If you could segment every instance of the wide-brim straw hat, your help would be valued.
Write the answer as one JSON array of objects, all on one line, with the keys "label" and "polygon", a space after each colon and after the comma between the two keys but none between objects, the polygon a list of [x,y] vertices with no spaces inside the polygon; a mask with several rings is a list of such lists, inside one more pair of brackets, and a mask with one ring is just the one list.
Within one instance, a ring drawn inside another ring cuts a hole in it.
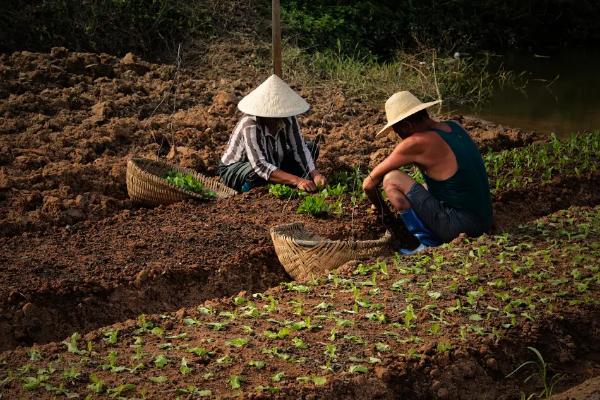
[{"label": "wide-brim straw hat", "polygon": [[442,102],[440,100],[424,103],[422,102],[411,93],[408,91],[402,91],[394,94],[386,101],[385,106],[386,115],[388,124],[375,135],[379,137],[388,132],[388,131],[393,125],[414,114],[422,110]]},{"label": "wide-brim straw hat", "polygon": [[242,99],[238,104],[238,108],[243,112],[247,114],[261,117],[274,118],[283,118],[297,115],[306,112],[310,107],[308,103],[280,78],[274,74]]}]

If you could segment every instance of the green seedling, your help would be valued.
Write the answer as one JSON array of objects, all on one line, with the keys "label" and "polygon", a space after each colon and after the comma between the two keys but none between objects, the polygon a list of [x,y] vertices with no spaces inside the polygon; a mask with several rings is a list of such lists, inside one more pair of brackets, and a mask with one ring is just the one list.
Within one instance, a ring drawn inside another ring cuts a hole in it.
[{"label": "green seedling", "polygon": [[216,331],[220,331],[226,329],[226,327],[229,325],[226,323],[213,322],[205,324],[209,327],[209,328]]},{"label": "green seedling", "polygon": [[117,344],[118,340],[118,335],[119,331],[116,329],[112,330],[103,331],[104,339],[108,344],[113,345]]},{"label": "green seedling", "polygon": [[292,339],[292,342],[296,348],[303,349],[307,349],[308,347],[308,345],[302,338],[296,337]]},{"label": "green seedling", "polygon": [[107,390],[107,394],[111,397],[116,398],[114,397],[122,398],[122,395],[125,393],[136,389],[136,385],[132,384],[122,384]]},{"label": "green seedling", "polygon": [[240,389],[244,380],[243,379],[241,376],[236,375],[229,377],[229,384],[232,389]]},{"label": "green seedling", "polygon": [[331,359],[335,359],[336,357],[337,346],[333,344],[326,344],[325,347],[325,355],[326,355]]},{"label": "green seedling", "polygon": [[361,337],[354,335],[344,335],[343,339],[347,340],[352,343],[359,344],[364,344],[365,342]]},{"label": "green seedling", "polygon": [[550,375],[550,364],[546,363],[540,352],[535,347],[527,347],[535,356],[535,360],[526,361],[519,366],[505,377],[508,378],[514,375],[523,368],[532,365],[537,369],[527,377],[524,381],[526,383],[537,377],[543,386],[542,392],[531,394],[527,399],[537,398],[550,399],[552,395],[556,383],[561,379],[561,375],[558,374]]},{"label": "green seedling", "polygon": [[259,360],[252,360],[247,364],[250,366],[254,367],[258,369],[262,369],[266,366],[266,362]]},{"label": "green seedling", "polygon": [[437,344],[437,348],[436,348],[439,353],[445,353],[451,350],[452,349],[452,345],[450,343],[444,342],[440,342]]},{"label": "green seedling", "polygon": [[41,352],[36,348],[32,348],[31,350],[27,351],[27,355],[28,355],[30,361],[38,361],[42,359],[43,358]]},{"label": "green seedling", "polygon": [[349,368],[349,372],[352,373],[367,373],[368,371],[368,367],[361,365],[351,365]]},{"label": "green seedling", "polygon": [[387,352],[391,351],[391,347],[387,344],[381,342],[377,342],[375,345],[376,350],[379,352]]},{"label": "green seedling", "polygon": [[164,177],[165,180],[170,183],[185,190],[193,192],[199,194],[202,198],[207,199],[212,199],[216,198],[216,193],[213,191],[205,187],[203,183],[199,180],[195,178],[192,174],[185,174],[178,171],[169,171]]},{"label": "green seedling", "polygon": [[281,199],[281,198],[290,199],[294,198],[298,196],[298,190],[294,189],[289,186],[282,184],[269,184],[269,194]]},{"label": "green seedling", "polygon": [[75,367],[71,367],[66,369],[65,369],[61,375],[63,379],[70,381],[74,381],[78,379],[81,375],[80,371],[76,368]]},{"label": "green seedling", "polygon": [[249,342],[249,339],[245,338],[235,338],[231,339],[226,341],[226,342],[229,346],[238,347],[238,348],[243,347]]},{"label": "green seedling", "polygon": [[303,200],[298,207],[297,212],[299,214],[308,214],[317,217],[327,215],[336,215],[338,216],[342,214],[343,210],[341,199],[339,199],[332,203],[328,203],[324,194],[320,193],[318,194],[308,195]]},{"label": "green seedling", "polygon": [[192,396],[205,397],[211,397],[212,395],[212,391],[207,389],[203,390],[200,389],[195,386],[191,385],[188,386],[184,388],[179,388],[175,391],[179,394],[187,394]]},{"label": "green seedling", "polygon": [[162,376],[150,377],[148,378],[151,382],[159,384],[165,383],[169,380],[168,379],[166,376],[160,375]]},{"label": "green seedling", "polygon": [[269,339],[275,340],[276,339],[283,339],[290,335],[290,331],[291,330],[286,327],[279,329],[278,332],[273,332],[269,330],[266,331],[262,334]]},{"label": "green seedling", "polygon": [[161,369],[165,367],[169,362],[169,360],[164,354],[160,354],[153,361],[156,367]]},{"label": "green seedling", "polygon": [[106,389],[106,385],[104,381],[103,381],[99,378],[93,372],[89,377],[91,383],[86,387],[94,393],[99,394],[103,393]]},{"label": "green seedling", "polygon": [[314,305],[314,309],[324,311],[328,311],[333,308],[334,308],[333,305],[323,302],[322,302],[315,306]]},{"label": "green seedling", "polygon": [[208,356],[213,356],[215,352],[209,351],[201,347],[195,347],[193,348],[189,348],[187,351],[201,357]]},{"label": "green seedling", "polygon": [[215,312],[213,308],[203,306],[199,306],[198,305],[197,310],[200,314],[209,315],[213,315]]},{"label": "green seedling", "polygon": [[184,356],[181,360],[180,366],[179,370],[182,375],[186,375],[192,372],[192,368],[189,367],[187,359]]},{"label": "green seedling", "polygon": [[77,332],[75,332],[67,339],[62,342],[67,348],[67,351],[74,354],[81,355],[85,353],[85,351],[79,349],[78,346],[78,342],[81,338],[81,335]]},{"label": "green seedling", "polygon": [[298,299],[293,299],[288,302],[293,308],[293,313],[296,315],[302,316],[303,314],[303,306],[304,304],[302,300]]},{"label": "green seedling", "polygon": [[285,380],[285,373],[283,372],[279,372],[275,374],[274,374],[271,379],[274,382],[281,382],[284,378]]},{"label": "green seedling", "polygon": [[294,282],[285,282],[281,284],[287,291],[295,291],[301,293],[307,293],[311,291],[310,287],[306,286],[307,285],[298,284]]},{"label": "green seedling", "polygon": [[228,355],[225,355],[217,359],[216,360],[217,364],[223,365],[227,365],[231,363],[232,363],[233,359]]},{"label": "green seedling", "polygon": [[118,358],[118,354],[114,351],[110,351],[106,358],[109,364],[105,364],[101,366],[102,369],[117,373],[125,371],[127,368],[124,366],[120,366],[117,364]]}]

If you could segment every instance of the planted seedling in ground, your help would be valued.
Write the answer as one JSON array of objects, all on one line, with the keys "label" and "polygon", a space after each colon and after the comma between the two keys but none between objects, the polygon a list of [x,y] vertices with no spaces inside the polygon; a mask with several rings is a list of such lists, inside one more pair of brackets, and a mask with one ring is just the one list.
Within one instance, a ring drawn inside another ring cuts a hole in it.
[{"label": "planted seedling in ground", "polygon": [[328,215],[336,215],[338,216],[342,214],[342,205],[341,198],[332,203],[327,202],[327,196],[321,192],[317,194],[311,195],[305,197],[298,207],[297,212],[299,214],[308,214],[317,217]]},{"label": "planted seedling in ground", "polygon": [[[525,384],[536,377],[543,386],[543,389],[538,393],[533,393],[526,397],[527,400],[535,398],[551,399],[554,387],[561,378],[561,375],[557,374],[550,375],[550,366],[544,359],[540,352],[535,348],[531,347],[527,347],[530,351],[534,353],[536,359],[525,362],[516,368],[516,369],[506,376],[508,378],[512,376],[525,367],[531,365],[535,367],[535,371],[530,374],[524,381]],[[522,393],[522,397],[526,396]]]},{"label": "planted seedling in ground", "polygon": [[294,189],[289,186],[282,184],[269,184],[269,193],[274,196],[281,199],[290,199],[294,198],[298,196],[298,190]]}]

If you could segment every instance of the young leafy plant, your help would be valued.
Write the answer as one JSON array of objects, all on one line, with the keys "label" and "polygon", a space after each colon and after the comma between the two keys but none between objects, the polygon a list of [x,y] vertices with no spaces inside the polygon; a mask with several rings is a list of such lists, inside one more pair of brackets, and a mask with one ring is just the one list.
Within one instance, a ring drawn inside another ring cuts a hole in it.
[{"label": "young leafy plant", "polygon": [[281,199],[282,198],[289,199],[294,198],[298,196],[298,190],[294,189],[289,186],[282,184],[269,184],[269,193],[274,196]]},{"label": "young leafy plant", "polygon": [[178,171],[169,171],[164,177],[165,180],[170,183],[183,189],[196,193],[200,195],[205,199],[213,199],[217,196],[215,192],[205,187],[203,183],[190,174],[185,174]]}]

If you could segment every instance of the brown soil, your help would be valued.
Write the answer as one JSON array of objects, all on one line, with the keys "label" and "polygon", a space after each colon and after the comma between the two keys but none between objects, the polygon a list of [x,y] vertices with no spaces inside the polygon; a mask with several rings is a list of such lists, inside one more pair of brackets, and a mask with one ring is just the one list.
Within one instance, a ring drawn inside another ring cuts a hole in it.
[{"label": "brown soil", "polygon": [[[151,157],[164,156],[183,165],[214,176],[219,157],[239,116],[234,104],[261,79],[253,75],[238,80],[208,80],[202,70],[183,71],[176,82],[176,96],[168,95],[174,83],[175,67],[147,63],[130,54],[121,59],[104,54],[75,53],[56,48],[50,55],[25,52],[0,55],[0,234],[10,236],[26,231],[38,231],[54,226],[66,226],[81,221],[97,221],[133,207],[127,196],[124,177],[127,158],[133,156]],[[364,170],[382,160],[395,143],[392,137],[373,140],[373,133],[384,123],[384,114],[363,104],[356,98],[347,99],[341,94],[298,88],[302,94],[311,100],[312,110],[300,118],[304,134],[311,139],[320,134],[324,139],[319,165],[327,172],[361,166]],[[466,126],[483,149],[498,149],[524,145],[540,139],[539,135],[501,127],[479,120],[455,116]],[[169,153],[172,144],[177,150]],[[177,108],[173,113],[173,99]]]},{"label": "brown soil", "polygon": [[[69,391],[85,394],[91,390],[88,383],[93,372],[109,389],[125,383],[133,385],[132,393],[144,393],[149,398],[172,397],[191,387],[211,390],[212,397],[279,398],[306,398],[517,399],[520,392],[538,392],[541,381],[524,379],[534,368],[526,369],[509,380],[505,377],[519,365],[533,356],[525,346],[536,347],[552,367],[550,373],[564,376],[558,388],[572,386],[600,372],[598,269],[594,264],[598,231],[598,207],[572,210],[536,222],[506,237],[485,236],[467,243],[464,238],[415,258],[386,259],[386,270],[376,269],[376,283],[370,270],[361,272],[356,263],[340,267],[336,276],[301,286],[277,287],[255,297],[244,291],[234,297],[204,302],[202,306],[120,323],[86,335],[84,340],[75,339],[78,351],[57,342],[37,347],[37,357],[27,348],[1,354],[0,371],[11,378],[3,382],[5,392],[13,397],[33,393],[39,398],[50,398],[53,390],[43,385],[31,392],[24,389],[25,377],[48,374],[45,382],[56,388],[61,381]],[[276,332],[294,322],[302,323],[279,338],[267,337],[266,331]],[[228,386],[231,376],[241,376],[241,390]],[[60,378],[67,368],[74,368],[80,375],[76,378]],[[179,363],[184,356],[193,373],[182,373]],[[367,374],[352,373],[352,364],[369,368]],[[169,359],[165,366],[158,366],[155,361],[161,353]],[[415,312],[413,323],[407,321],[406,309],[410,306]],[[272,380],[273,374],[284,371],[285,377],[280,383]],[[322,387],[309,380],[315,376],[327,379]],[[246,338],[240,349],[230,342],[234,338]],[[109,343],[108,331],[118,330],[115,343]],[[165,383],[152,383],[149,377],[165,376]],[[306,349],[298,348],[291,339],[301,339]],[[192,354],[188,350],[196,348],[212,354]],[[334,354],[327,356],[327,345],[336,345]],[[251,366],[251,361],[265,361],[264,367]],[[386,320],[373,320],[379,309]],[[262,390],[275,386],[279,389],[275,394]],[[567,232],[572,241],[559,241]],[[576,285],[587,281],[585,292]],[[58,372],[44,372],[50,366]],[[530,241],[535,233],[541,239]],[[140,362],[144,366],[130,370]]]},{"label": "brown soil", "polygon": [[[126,159],[131,156],[162,157],[213,176],[217,161],[238,118],[235,102],[257,82],[252,76],[232,81],[206,79],[196,72],[184,71],[177,80],[176,111],[171,110],[173,96],[165,96],[173,85],[174,67],[147,63],[130,54],[121,59],[104,54],[75,53],[56,48],[49,55],[24,52],[0,56],[0,230],[3,253],[0,257],[3,275],[0,285],[0,308],[2,312],[0,349],[18,344],[55,340],[75,330],[84,331],[145,312],[173,309],[243,290],[262,290],[288,278],[274,255],[267,228],[281,222],[299,219],[330,238],[367,238],[384,233],[377,218],[360,210],[353,222],[349,211],[344,218],[331,218],[326,222],[294,215],[296,203],[273,200],[264,190],[212,205],[182,204],[151,210],[135,207],[128,199],[124,182]],[[320,164],[325,173],[361,166],[366,168],[380,161],[395,143],[392,137],[375,140],[371,137],[383,122],[383,114],[337,92],[326,98],[321,92],[300,91],[313,101],[312,111],[301,119],[306,137],[323,136]],[[536,135],[470,118],[457,117],[471,132],[482,148],[496,149],[524,145],[539,139]],[[411,239],[399,233],[408,246]]]},{"label": "brown soil", "polygon": [[[147,63],[131,55],[120,59],[104,54],[83,54],[55,48],[50,54],[20,53],[0,55],[0,284],[0,350],[61,339],[75,331],[85,332],[144,313],[156,314],[193,306],[209,299],[233,295],[241,291],[260,292],[289,279],[275,256],[267,228],[283,222],[302,221],[313,231],[329,238],[371,238],[382,234],[385,228],[377,217],[362,209],[324,220],[295,214],[298,201],[275,200],[264,188],[223,201],[203,204],[187,202],[147,210],[129,202],[125,185],[125,165],[129,156],[160,157],[214,176],[216,163],[239,116],[234,104],[261,79],[258,73],[230,80],[185,70],[179,76],[173,113],[173,96],[168,96],[175,72],[174,67]],[[300,120],[307,138],[323,137],[319,162],[325,173],[371,167],[385,157],[395,143],[391,136],[373,140],[373,135],[384,122],[384,114],[342,94],[297,88],[312,103],[312,110]],[[499,192],[493,204],[498,232],[566,207],[600,203],[599,174],[577,178],[564,175],[550,184],[529,186],[527,190]],[[338,397],[396,397],[399,392],[412,399],[414,393],[432,393],[429,366],[407,362],[399,366],[392,384],[385,383],[386,370],[378,380],[344,379],[326,390]],[[460,121],[470,132],[483,151],[521,146],[540,140],[541,136],[466,117],[450,116]],[[452,357],[459,365],[471,365],[482,377],[449,384],[457,390],[475,390],[496,373],[479,367],[479,354],[470,350]],[[582,321],[575,312],[563,330],[571,336],[591,330],[594,319]],[[498,347],[497,358],[513,359],[514,344]],[[291,384],[282,394],[316,396]],[[397,245],[411,245],[409,236],[400,231]],[[541,336],[530,340],[549,346]],[[447,374],[438,368],[438,382]],[[527,332],[514,343],[525,343]],[[451,380],[457,371],[450,371],[446,379]],[[365,383],[372,384],[365,393]]]},{"label": "brown soil", "polygon": [[556,395],[551,398],[553,400],[600,400],[600,376],[595,377],[587,380],[581,384],[562,393]]}]

